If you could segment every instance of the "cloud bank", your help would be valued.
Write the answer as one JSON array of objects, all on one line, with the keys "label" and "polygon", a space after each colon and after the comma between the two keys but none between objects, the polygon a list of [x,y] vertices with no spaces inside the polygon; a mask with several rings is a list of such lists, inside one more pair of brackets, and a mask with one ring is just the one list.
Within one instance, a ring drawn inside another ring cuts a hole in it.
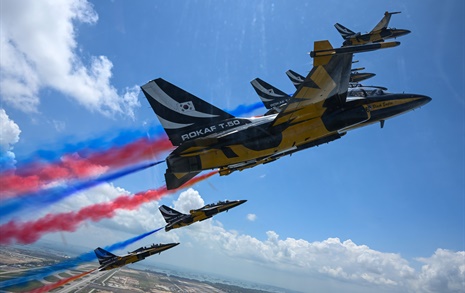
[{"label": "cloud bank", "polygon": [[[195,241],[194,250],[196,245],[200,245],[212,251],[235,260],[242,259],[244,266],[252,264],[281,272],[288,275],[302,274],[311,277],[334,279],[344,283],[394,292],[463,292],[465,285],[465,251],[456,252],[443,249],[439,249],[430,257],[416,259],[424,264],[419,271],[415,270],[410,263],[399,254],[376,251],[365,245],[359,245],[348,239],[343,241],[338,238],[331,238],[321,241],[310,242],[303,239],[297,239],[291,238],[281,239],[275,231],[267,231],[265,240],[260,240],[252,236],[228,230],[215,220],[208,220],[201,223],[197,223],[182,231]],[[180,194],[179,198],[175,202],[175,207],[182,207],[185,211],[194,208],[198,208],[203,202],[198,192],[192,189],[188,189]],[[285,284],[272,284],[287,288]],[[184,240],[179,230],[180,240]]]}]

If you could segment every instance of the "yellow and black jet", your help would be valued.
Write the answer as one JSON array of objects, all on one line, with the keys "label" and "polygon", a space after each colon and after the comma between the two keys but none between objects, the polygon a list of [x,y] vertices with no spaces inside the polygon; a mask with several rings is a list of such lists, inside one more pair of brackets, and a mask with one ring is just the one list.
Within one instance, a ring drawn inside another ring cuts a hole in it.
[{"label": "yellow and black jet", "polygon": [[94,250],[100,264],[99,271],[111,270],[117,268],[133,263],[140,261],[144,259],[149,256],[156,254],[171,248],[178,245],[180,243],[171,243],[167,244],[153,244],[147,247],[141,247],[138,249],[128,253],[127,255],[122,256],[118,256],[111,253],[99,247]]},{"label": "yellow and black jet", "polygon": [[244,203],[247,200],[239,200],[231,201],[225,200],[227,201],[220,201],[215,204],[210,204],[198,209],[190,210],[189,214],[184,214],[169,207],[165,205],[160,206],[159,209],[164,218],[167,223],[165,227],[165,231],[182,227],[190,225],[196,222],[202,221],[212,217],[217,214],[228,210]]},{"label": "yellow and black jet", "polygon": [[429,97],[416,94],[387,94],[378,96],[374,99],[358,99],[354,101],[347,100],[353,54],[396,46],[401,43],[395,42],[378,43],[338,48],[333,48],[328,41],[317,41],[310,55],[314,60],[312,69],[281,111],[274,114],[248,118],[238,118],[214,106],[160,78],[153,80],[142,86],[142,90],[165,130],[172,144],[177,147],[166,159],[167,168],[165,175],[167,189],[176,189],[203,170],[219,169],[220,175],[227,175],[234,171],[244,169],[271,162],[283,156],[308,148],[332,141],[341,137],[349,130],[360,125],[380,121],[424,105],[430,101]]},{"label": "yellow and black jet", "polygon": [[[271,85],[264,81],[259,78],[257,78],[251,81],[252,86],[262,101],[265,107],[268,111],[263,115],[268,115],[279,112],[280,110],[284,108],[288,101],[292,98],[292,94],[288,94],[281,90]],[[375,75],[374,73],[360,73],[357,71],[365,68],[357,68],[351,70],[349,81],[349,95],[351,88],[360,87],[362,86],[359,81],[367,79]],[[286,74],[296,88],[298,89],[305,79],[305,77],[291,70],[287,70]],[[384,90],[388,90],[383,87],[377,87]]]},{"label": "yellow and black jet", "polygon": [[366,34],[356,33],[344,26],[338,23],[335,24],[335,27],[344,39],[343,46],[361,45],[371,43],[379,42],[383,42],[387,39],[399,37],[410,33],[410,31],[405,29],[401,29],[389,28],[387,27],[389,23],[391,16],[401,12],[388,12],[386,11],[381,21],[374,27],[372,31]]}]

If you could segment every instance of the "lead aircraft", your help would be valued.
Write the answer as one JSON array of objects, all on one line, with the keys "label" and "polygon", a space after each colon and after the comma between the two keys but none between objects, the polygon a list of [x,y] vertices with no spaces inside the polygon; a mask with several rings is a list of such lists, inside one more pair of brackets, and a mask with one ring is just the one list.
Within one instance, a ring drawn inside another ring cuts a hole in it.
[{"label": "lead aircraft", "polygon": [[142,86],[142,90],[165,130],[172,144],[177,147],[166,159],[167,168],[165,175],[167,189],[178,188],[203,170],[219,169],[219,175],[227,175],[237,170],[242,170],[274,161],[283,156],[308,148],[339,139],[349,130],[369,121],[375,122],[416,108],[429,102],[429,97],[416,94],[397,94],[383,95],[376,99],[363,99],[347,102],[347,95],[353,54],[385,48],[399,46],[399,42],[374,43],[365,45],[333,48],[329,41],[316,41],[310,55],[314,60],[312,69],[297,90],[278,113],[258,117],[244,118],[236,117],[160,78],[153,80]]},{"label": "lead aircraft", "polygon": [[179,245],[179,243],[170,243],[168,244],[154,244],[148,247],[141,247],[123,256],[118,256],[111,253],[99,247],[94,250],[94,252],[98,259],[100,266],[98,269],[101,271],[109,270],[120,267],[143,260],[147,257],[157,253],[160,253],[175,246]]},{"label": "lead aircraft", "polygon": [[410,33],[410,30],[390,28],[387,27],[389,23],[390,19],[393,14],[398,14],[401,12],[388,12],[386,11],[381,21],[375,26],[371,32],[364,34],[359,33],[361,32],[356,33],[344,26],[338,23],[335,24],[335,27],[341,35],[344,40],[343,45],[344,46],[360,45],[370,43],[379,42],[383,42],[387,39],[399,37]]},{"label": "lead aircraft", "polygon": [[228,210],[244,203],[247,200],[239,200],[231,201],[227,200],[225,201],[220,201],[215,204],[210,204],[198,209],[190,210],[189,214],[184,214],[169,207],[165,205],[160,206],[159,209],[167,224],[165,227],[165,231],[190,225],[196,222],[205,220],[212,217],[217,214]]}]

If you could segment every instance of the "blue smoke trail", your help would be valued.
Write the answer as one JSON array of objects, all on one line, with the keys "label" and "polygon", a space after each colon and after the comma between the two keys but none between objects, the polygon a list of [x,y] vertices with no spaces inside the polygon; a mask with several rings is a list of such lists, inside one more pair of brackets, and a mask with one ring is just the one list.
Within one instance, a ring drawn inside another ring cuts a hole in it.
[{"label": "blue smoke trail", "polygon": [[[21,157],[17,156],[17,169],[30,163],[39,161],[54,162],[59,160],[63,155],[73,153],[79,153],[80,157],[86,158],[87,153],[103,152],[109,150],[110,148],[123,146],[129,143],[148,136],[150,138],[157,138],[165,132],[161,126],[161,125],[153,125],[147,128],[116,130],[118,131],[113,130],[109,133],[101,135],[100,137],[73,144],[67,143],[59,143],[61,149],[48,150],[46,149],[38,150],[30,156],[26,157]],[[264,106],[259,102],[251,105],[240,105],[233,110],[227,112],[235,116],[240,116],[251,112]],[[0,170],[5,171],[10,169],[14,166],[9,165],[5,164],[0,164]],[[2,153],[0,155],[0,162],[7,160],[9,158],[2,158],[7,155]],[[66,137],[63,141],[75,141],[75,139],[71,137]]]},{"label": "blue smoke trail", "polygon": [[[0,283],[0,288],[8,287],[34,280],[38,280],[57,272],[75,267],[86,262],[94,261],[96,258],[95,253],[93,251],[82,254],[73,259],[62,262],[48,267],[42,268],[36,270],[28,271],[21,277],[1,282]],[[157,229],[140,235],[121,242],[116,243],[105,247],[103,249],[110,251],[124,248],[131,244],[148,236],[163,229],[163,227]]]},{"label": "blue smoke trail", "polygon": [[50,205],[59,201],[75,193],[95,186],[102,183],[120,178],[129,174],[154,166],[165,161],[159,161],[144,164],[129,168],[113,173],[96,178],[84,181],[78,181],[73,184],[65,186],[61,186],[38,191],[33,193],[4,200],[1,204],[0,209],[0,220],[10,215],[31,207],[38,208]]},{"label": "blue smoke trail", "polygon": [[[148,136],[149,138],[158,137],[163,133],[163,128],[159,125],[150,127],[149,129],[131,129],[112,131],[111,134],[105,134],[100,137],[73,144],[67,143],[62,144],[61,149],[51,150],[38,150],[31,156],[27,158],[17,158],[18,162],[18,169],[23,165],[40,160],[51,162],[58,161],[64,154],[77,153],[85,159],[87,151],[93,153],[106,151],[114,147],[120,147],[137,140]],[[68,136],[64,141],[71,141],[76,140]]]},{"label": "blue smoke trail", "polygon": [[229,113],[235,116],[239,116],[244,114],[253,112],[253,111],[261,108],[264,106],[262,102],[257,102],[257,103],[249,105],[240,105]]}]

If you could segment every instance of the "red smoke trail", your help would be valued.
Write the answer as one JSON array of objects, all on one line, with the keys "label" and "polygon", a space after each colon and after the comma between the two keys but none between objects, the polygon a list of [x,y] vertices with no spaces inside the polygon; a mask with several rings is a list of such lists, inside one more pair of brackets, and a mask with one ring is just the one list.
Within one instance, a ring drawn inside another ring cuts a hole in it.
[{"label": "red smoke trail", "polygon": [[63,157],[61,162],[56,164],[36,163],[23,168],[17,173],[10,171],[0,174],[0,199],[13,196],[36,191],[46,184],[56,180],[66,180],[94,176],[112,170],[132,164],[136,164],[154,157],[162,153],[171,149],[172,145],[166,136],[155,140],[142,139],[126,145],[122,147],[113,148],[104,152],[89,154],[86,158],[82,158],[77,155],[72,155]]},{"label": "red smoke trail", "polygon": [[[38,220],[21,223],[12,221],[0,226],[0,244],[10,244],[14,242],[25,244],[29,244],[35,242],[44,234],[52,232],[65,231],[72,232],[76,230],[83,221],[88,220],[95,222],[105,218],[109,218],[113,217],[117,209],[128,210],[134,210],[144,203],[159,199],[164,196],[180,189],[172,190],[167,190],[164,186],[157,189],[138,193],[134,195],[122,195],[109,202],[99,203],[85,207],[76,212],[71,212],[56,214],[48,214]],[[206,174],[195,177],[181,187],[184,188],[191,186],[214,175],[218,171],[213,171]]]},{"label": "red smoke trail", "polygon": [[64,279],[52,284],[46,285],[37,289],[27,292],[29,293],[38,293],[47,292],[57,288],[70,282],[76,280],[89,274],[96,270],[97,269],[94,269],[89,271]]}]

